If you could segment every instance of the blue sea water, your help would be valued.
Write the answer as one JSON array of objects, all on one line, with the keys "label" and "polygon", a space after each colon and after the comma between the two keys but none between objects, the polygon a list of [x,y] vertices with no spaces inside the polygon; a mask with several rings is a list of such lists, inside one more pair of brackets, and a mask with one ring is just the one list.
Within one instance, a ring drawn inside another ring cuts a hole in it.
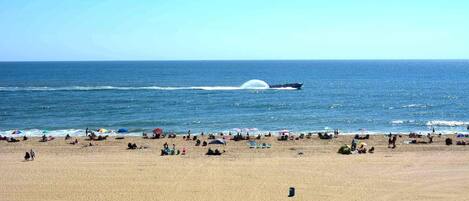
[{"label": "blue sea water", "polygon": [[[350,134],[364,128],[368,133],[411,132],[429,132],[433,127],[439,132],[466,132],[469,121],[469,60],[437,61],[413,60],[409,61],[343,61],[122,61],[88,62],[0,62],[0,134],[10,134],[13,130],[18,129],[29,135],[42,135],[43,129],[57,135],[74,134],[83,134],[82,130],[88,127],[94,129],[103,127],[114,130],[124,127],[136,134],[158,127],[183,134],[190,129],[193,133],[229,131],[248,128],[252,132],[275,131],[283,129],[299,132],[321,131],[327,129],[337,129]],[[303,82],[303,90],[277,90],[240,88],[242,84],[251,79],[259,79],[271,84],[280,84],[292,82]]]}]

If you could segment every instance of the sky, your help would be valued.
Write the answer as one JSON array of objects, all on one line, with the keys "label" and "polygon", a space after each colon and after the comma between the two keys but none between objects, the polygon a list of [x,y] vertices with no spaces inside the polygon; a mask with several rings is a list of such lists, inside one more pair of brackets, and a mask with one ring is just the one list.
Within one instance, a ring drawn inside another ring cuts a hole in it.
[{"label": "sky", "polygon": [[220,60],[309,59],[469,59],[469,1],[451,0],[438,1],[426,0],[365,1],[357,0],[318,0],[265,1],[247,0],[224,1],[192,0],[141,0],[137,1],[53,0],[0,0],[0,61],[44,61],[85,60]]}]

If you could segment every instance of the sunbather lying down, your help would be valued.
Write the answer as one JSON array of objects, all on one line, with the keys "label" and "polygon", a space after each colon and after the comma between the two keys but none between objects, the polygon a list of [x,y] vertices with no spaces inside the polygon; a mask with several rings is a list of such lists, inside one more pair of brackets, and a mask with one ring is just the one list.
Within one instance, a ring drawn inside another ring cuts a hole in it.
[{"label": "sunbather lying down", "polygon": [[128,149],[138,149],[136,148],[141,149],[145,149],[149,147],[143,146],[138,147],[135,143],[130,143],[129,141],[128,145]]},{"label": "sunbather lying down", "polygon": [[272,146],[271,144],[263,143],[257,143],[254,141],[250,141],[249,144],[249,148],[253,149],[254,148],[263,148],[261,149],[267,148],[271,148]]}]

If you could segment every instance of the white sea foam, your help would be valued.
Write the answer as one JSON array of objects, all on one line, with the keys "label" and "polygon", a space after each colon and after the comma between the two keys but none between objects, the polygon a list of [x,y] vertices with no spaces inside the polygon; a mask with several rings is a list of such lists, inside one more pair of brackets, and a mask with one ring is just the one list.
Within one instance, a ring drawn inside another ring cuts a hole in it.
[{"label": "white sea foam", "polygon": [[444,126],[453,127],[469,125],[469,122],[458,121],[454,121],[438,120],[432,120],[434,121],[429,121],[425,124],[428,126]]},{"label": "white sea foam", "polygon": [[412,123],[416,122],[413,120],[393,120],[392,119],[391,124],[401,124]]},{"label": "white sea foam", "polygon": [[[68,134],[71,136],[85,136],[85,129],[69,129],[49,130],[47,131],[39,129],[29,129],[27,130],[19,130],[22,132],[19,134],[11,134],[16,130],[4,130],[0,131],[0,136],[17,137],[27,136],[30,137],[39,137],[43,135],[49,136],[62,137]],[[259,134],[261,135],[269,133],[269,132],[273,135],[278,135],[279,130],[259,130],[256,128],[240,128],[239,131],[246,135],[248,131],[250,135],[254,136]],[[140,129],[140,131],[131,131],[127,133],[120,134],[115,130],[111,129],[109,132],[103,133],[98,133],[96,134],[115,136],[123,135],[128,136],[141,136],[144,131],[151,133],[151,129]],[[345,135],[366,134],[375,135],[386,134],[391,131],[379,131],[375,130],[371,131],[370,130],[362,131],[340,130],[340,135]],[[448,134],[454,134],[456,133],[469,134],[469,132],[465,130],[457,129],[453,127],[450,129],[438,129],[437,133]],[[310,130],[306,131],[290,130],[292,134],[296,135],[303,134],[313,133],[324,132],[324,130]],[[221,131],[227,135],[230,131],[233,135],[233,133],[237,133],[239,129],[232,129],[228,130]],[[411,131],[393,131],[392,134],[407,134]],[[429,130],[412,130],[412,132],[423,133],[429,132]],[[205,133],[219,133],[220,131],[206,131]],[[178,134],[185,134],[185,130],[180,132],[175,132]],[[201,133],[193,132],[193,135],[197,135]]]},{"label": "white sea foam", "polygon": [[431,105],[423,104],[409,104],[407,105],[403,105],[402,108],[425,108]]}]

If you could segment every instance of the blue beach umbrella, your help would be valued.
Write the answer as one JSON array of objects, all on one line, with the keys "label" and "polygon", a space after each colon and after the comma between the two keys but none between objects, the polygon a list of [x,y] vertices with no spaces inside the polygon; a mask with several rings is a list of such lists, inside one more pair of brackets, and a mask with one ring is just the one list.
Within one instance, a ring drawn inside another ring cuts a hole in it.
[{"label": "blue beach umbrella", "polygon": [[120,130],[119,128],[117,132],[120,133],[127,133],[128,131],[128,129],[126,128],[120,128]]}]

